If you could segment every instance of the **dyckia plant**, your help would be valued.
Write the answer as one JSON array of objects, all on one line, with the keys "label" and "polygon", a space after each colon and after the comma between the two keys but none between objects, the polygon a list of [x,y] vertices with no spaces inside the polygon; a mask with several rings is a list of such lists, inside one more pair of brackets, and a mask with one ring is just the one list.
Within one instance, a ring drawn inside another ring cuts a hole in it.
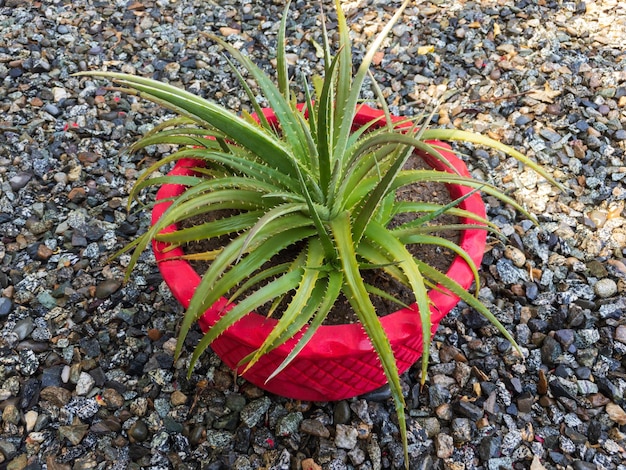
[{"label": "dyckia plant", "polygon": [[[352,123],[360,103],[360,93],[374,55],[410,0],[405,0],[372,43],[354,73],[349,32],[339,1],[335,0],[340,45],[333,53],[323,21],[324,77],[309,82],[298,77],[306,100],[298,106],[293,97],[285,52],[287,6],[278,32],[276,81],[269,77],[247,56],[219,38],[214,38],[246,72],[232,66],[258,117],[258,121],[239,116],[221,106],[170,85],[146,78],[111,72],[92,72],[80,74],[109,77],[125,91],[160,104],[179,115],[157,126],[133,146],[133,152],[154,144],[173,144],[178,150],[148,168],[136,183],[131,196],[150,185],[181,184],[187,188],[148,231],[124,248],[133,251],[129,270],[153,238],[177,246],[196,241],[221,237],[225,245],[201,256],[210,261],[182,322],[175,355],[180,355],[185,337],[196,320],[223,295],[235,304],[206,333],[192,354],[190,370],[212,341],[249,312],[268,304],[271,315],[281,300],[285,302],[275,327],[260,348],[242,361],[245,368],[253,366],[261,356],[302,332],[297,345],[269,379],[286,367],[309,341],[315,341],[315,333],[342,294],[348,301],[376,351],[391,388],[406,453],[407,443],[403,396],[395,358],[371,299],[383,292],[363,280],[363,270],[379,269],[412,290],[417,305],[423,333],[422,381],[426,376],[431,326],[428,289],[440,284],[488,318],[514,346],[516,342],[486,307],[454,281],[409,253],[407,244],[437,244],[466,259],[478,284],[477,266],[457,244],[433,234],[438,228],[429,222],[444,211],[472,222],[456,224],[456,228],[492,228],[486,220],[456,207],[458,201],[445,205],[400,200],[395,193],[401,188],[426,182],[459,184],[490,194],[524,212],[516,202],[490,185],[444,171],[403,169],[408,158],[417,150],[445,162],[434,139],[471,142],[492,147],[521,161],[552,181],[542,169],[515,150],[483,136],[458,130],[430,129],[416,119],[393,124],[380,91],[374,86],[386,119],[355,128]],[[198,162],[193,176],[154,176],[162,166],[188,157]],[[242,74],[252,78],[277,119],[277,125],[269,124],[257,102],[257,97]],[[166,226],[196,220],[191,226],[164,234]],[[398,216],[408,214],[410,220],[399,225],[391,222]],[[280,262],[266,264],[281,254]]]}]

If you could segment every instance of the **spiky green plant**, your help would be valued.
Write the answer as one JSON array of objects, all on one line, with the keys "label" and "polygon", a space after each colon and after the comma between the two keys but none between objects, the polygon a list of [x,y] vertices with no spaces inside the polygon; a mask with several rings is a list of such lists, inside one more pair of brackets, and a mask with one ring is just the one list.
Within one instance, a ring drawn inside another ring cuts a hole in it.
[{"label": "spiky green plant", "polygon": [[[157,223],[122,251],[132,250],[129,272],[152,238],[178,246],[195,241],[225,236],[231,239],[222,248],[204,255],[211,261],[184,316],[176,350],[177,358],[190,328],[203,312],[222,296],[238,302],[203,337],[192,354],[190,370],[211,342],[246,314],[270,302],[274,308],[278,299],[289,299],[276,325],[261,347],[243,361],[247,370],[264,355],[307,327],[294,349],[273,374],[282,371],[312,338],[342,293],[348,300],[377,353],[391,388],[407,458],[405,407],[395,358],[370,296],[383,294],[363,280],[362,271],[376,267],[412,290],[419,310],[423,333],[422,382],[425,378],[430,346],[431,319],[427,289],[440,283],[490,320],[508,340],[518,347],[512,337],[484,305],[450,278],[410,254],[407,244],[438,244],[465,258],[478,284],[477,267],[460,246],[430,233],[429,220],[445,212],[475,221],[456,228],[492,227],[485,219],[456,208],[458,201],[445,205],[406,202],[396,199],[397,189],[425,182],[460,184],[496,197],[523,212],[523,208],[492,186],[453,173],[431,170],[403,170],[406,161],[417,149],[445,162],[433,139],[471,142],[502,151],[531,167],[554,183],[547,173],[514,149],[478,134],[456,130],[430,129],[416,120],[394,125],[377,86],[378,102],[385,111],[385,125],[353,128],[361,91],[374,55],[410,1],[406,0],[373,41],[354,75],[349,31],[338,0],[334,0],[338,22],[339,46],[333,55],[323,20],[324,77],[309,84],[303,76],[304,106],[297,106],[292,96],[285,52],[287,5],[278,31],[276,83],[245,55],[221,39],[213,37],[253,78],[276,116],[278,126],[271,125],[264,116],[251,89],[236,67],[232,67],[260,119],[258,123],[238,116],[223,107],[175,87],[146,78],[111,72],[80,73],[110,78],[126,92],[139,95],[175,112],[178,116],[157,126],[133,146],[133,152],[155,144],[173,144],[179,149],[148,168],[134,186],[131,197],[147,186],[170,183],[187,185],[187,190],[174,201]],[[204,163],[196,168],[196,176],[153,176],[163,165],[188,157]],[[219,216],[173,233],[161,233],[165,227],[211,212]],[[298,250],[290,261],[264,268],[267,262],[294,245]],[[395,227],[390,223],[399,214],[410,214],[414,220]]]}]

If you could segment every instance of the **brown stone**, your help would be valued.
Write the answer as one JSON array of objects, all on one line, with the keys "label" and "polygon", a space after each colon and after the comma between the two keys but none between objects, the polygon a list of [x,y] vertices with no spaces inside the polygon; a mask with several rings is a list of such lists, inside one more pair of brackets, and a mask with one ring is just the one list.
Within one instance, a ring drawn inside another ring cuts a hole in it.
[{"label": "brown stone", "polygon": [[225,37],[229,36],[230,35],[239,34],[241,31],[238,29],[237,29],[230,27],[221,27],[219,30],[221,35]]},{"label": "brown stone", "polygon": [[610,419],[620,425],[626,424],[626,413],[623,408],[613,402],[609,402],[605,409]]},{"label": "brown stone", "polygon": [[185,404],[187,401],[187,396],[178,390],[175,390],[171,395],[171,401],[172,405],[176,406]]},{"label": "brown stone", "polygon": [[224,391],[228,390],[232,386],[233,378],[231,374],[220,370],[216,370],[214,374],[214,385],[217,390]]},{"label": "brown stone", "polygon": [[53,255],[53,251],[48,247],[44,244],[43,243],[38,246],[36,257],[36,259],[37,259],[41,261],[46,261]]},{"label": "brown stone", "polygon": [[546,395],[546,394],[548,390],[548,383],[547,378],[543,370],[540,369],[538,374],[539,378],[537,386],[537,392],[541,395]]},{"label": "brown stone", "polygon": [[300,431],[306,434],[324,438],[328,438],[330,436],[330,432],[327,427],[323,425],[322,421],[315,419],[306,419],[302,421],[300,427]]},{"label": "brown stone", "polygon": [[592,394],[587,397],[592,407],[601,407],[606,405],[611,402],[609,398],[608,398],[604,395],[600,393],[595,393],[597,394]]},{"label": "brown stone", "polygon": [[93,163],[97,162],[100,158],[100,155],[96,153],[92,152],[79,152],[77,156],[79,161],[83,163]]},{"label": "brown stone", "polygon": [[49,402],[58,407],[64,406],[70,401],[71,397],[71,392],[65,388],[53,386],[49,386],[51,387],[46,387],[41,390],[40,395],[41,399]]},{"label": "brown stone", "polygon": [[74,446],[79,444],[82,440],[89,430],[89,426],[84,424],[78,424],[74,425],[60,426],[58,430],[59,436],[68,440]]},{"label": "brown stone", "polygon": [[163,334],[161,330],[154,328],[152,328],[147,331],[147,335],[148,337],[151,341],[155,341],[159,340],[162,336],[162,334]]},{"label": "brown stone", "polygon": [[546,395],[540,397],[539,402],[540,405],[545,408],[549,407],[555,404],[555,400],[551,398]]},{"label": "brown stone", "polygon": [[322,470],[322,467],[318,464],[312,458],[309,458],[305,459],[301,462],[302,470]]},{"label": "brown stone", "polygon": [[106,388],[102,393],[102,397],[104,400],[108,409],[113,410],[121,409],[125,401],[123,396],[118,392],[114,389],[110,388]]},{"label": "brown stone", "polygon": [[76,188],[72,188],[68,194],[68,198],[71,202],[78,203],[83,202],[86,198],[86,192],[84,188],[80,187],[74,187]]},{"label": "brown stone", "polygon": [[28,459],[27,454],[21,454],[12,460],[11,460],[6,467],[7,470],[21,470],[25,468],[28,464]]},{"label": "brown stone", "polygon": [[51,455],[49,455],[46,459],[46,465],[48,470],[71,470],[71,466],[66,464],[59,463],[55,460],[55,456]]},{"label": "brown stone", "polygon": [[615,340],[616,340],[622,343],[626,343],[626,325],[620,325],[616,328],[615,335]]},{"label": "brown stone", "polygon": [[519,284],[514,284],[512,285],[511,286],[511,292],[516,296],[521,297],[525,296],[525,289],[523,285]]}]

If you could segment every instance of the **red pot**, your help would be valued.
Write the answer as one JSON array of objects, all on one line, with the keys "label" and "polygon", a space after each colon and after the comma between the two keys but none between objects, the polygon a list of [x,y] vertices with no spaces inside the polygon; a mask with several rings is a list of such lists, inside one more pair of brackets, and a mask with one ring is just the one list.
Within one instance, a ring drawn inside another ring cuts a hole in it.
[{"label": "red pot", "polygon": [[[245,374],[244,378],[261,388],[279,395],[299,400],[322,401],[340,400],[369,392],[385,384],[386,379],[379,360],[362,327],[358,324],[322,326],[307,345],[285,370],[266,383],[267,378],[294,347],[295,341],[291,340],[266,355]],[[212,343],[212,348],[229,367],[234,369],[240,360],[259,347],[272,329],[276,321],[251,312],[232,326]],[[412,306],[380,318],[391,344],[400,373],[406,371],[422,355],[422,332],[417,308]],[[161,274],[175,296],[186,309],[201,278],[187,261],[170,259],[184,254],[181,248],[165,252],[163,243],[153,241],[153,249]],[[434,333],[443,317],[458,303],[458,298],[440,285],[438,290],[430,290],[432,331]],[[480,265],[486,244],[486,230],[472,229],[460,232],[459,245],[468,252],[476,265]],[[457,256],[446,273],[466,290],[474,282],[471,270],[463,259]],[[223,297],[200,318],[199,325],[204,332],[217,321],[226,303]],[[362,105],[355,118],[355,125],[362,125],[378,118],[384,123],[383,112]],[[477,192],[465,200],[458,206],[485,218],[485,205]],[[186,191],[183,185],[165,185],[157,192],[157,200],[164,200]],[[469,176],[468,167],[451,152],[441,151],[461,175]],[[181,160],[169,174],[188,175],[196,163],[192,160]],[[152,223],[160,218],[170,203],[165,201],[155,205],[152,214]],[[469,192],[469,188],[449,184],[450,196],[455,199]],[[433,168],[445,171],[451,171],[435,159],[421,155]],[[270,109],[265,112],[268,119],[276,119]],[[174,225],[165,231],[177,230]]]}]

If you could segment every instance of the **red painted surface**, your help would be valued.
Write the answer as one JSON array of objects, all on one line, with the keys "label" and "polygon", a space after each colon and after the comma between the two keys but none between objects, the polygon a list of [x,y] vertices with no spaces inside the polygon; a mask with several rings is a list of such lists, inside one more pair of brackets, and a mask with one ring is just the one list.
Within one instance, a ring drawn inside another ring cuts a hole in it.
[{"label": "red painted surface", "polygon": [[[308,344],[285,370],[266,383],[267,378],[294,347],[296,339],[291,340],[266,355],[243,376],[252,383],[273,393],[295,399],[315,401],[327,401],[344,399],[371,391],[385,384],[386,379],[377,356],[361,326],[356,324],[333,326],[322,326]],[[276,321],[251,312],[235,324],[212,343],[212,348],[228,366],[234,369],[241,359],[258,348],[272,329]],[[422,332],[417,309],[413,306],[382,317],[381,322],[389,339],[397,361],[399,372],[402,373],[418,360],[422,352]],[[184,253],[180,248],[165,252],[165,244],[153,241],[153,248],[162,276],[175,296],[186,309],[201,278],[186,261],[170,259]],[[458,298],[439,285],[439,290],[430,290],[432,333],[436,331],[440,321],[458,302]],[[486,231],[479,229],[461,231],[459,243],[479,267],[485,249]],[[471,269],[461,257],[455,257],[447,274],[465,289],[469,288],[473,281]],[[199,324],[204,332],[215,323],[226,307],[226,300],[222,298],[200,318]],[[362,125],[377,119],[384,123],[383,113],[363,105],[355,117],[355,125]],[[458,206],[485,218],[485,205],[476,192]],[[180,185],[165,185],[158,191],[157,199],[162,200],[181,194],[186,188]],[[461,175],[470,176],[465,164],[451,152],[441,151]],[[181,160],[169,174],[187,175],[195,164],[194,160]],[[160,218],[170,203],[162,201],[153,208],[152,223]],[[471,191],[468,187],[448,186],[450,196],[455,199]],[[426,156],[428,163],[438,170],[450,171],[444,164]],[[269,120],[275,118],[270,109],[265,112]],[[165,231],[173,231],[176,227],[170,226]],[[444,142],[437,145],[448,147]],[[403,118],[393,117],[397,121]]]}]

